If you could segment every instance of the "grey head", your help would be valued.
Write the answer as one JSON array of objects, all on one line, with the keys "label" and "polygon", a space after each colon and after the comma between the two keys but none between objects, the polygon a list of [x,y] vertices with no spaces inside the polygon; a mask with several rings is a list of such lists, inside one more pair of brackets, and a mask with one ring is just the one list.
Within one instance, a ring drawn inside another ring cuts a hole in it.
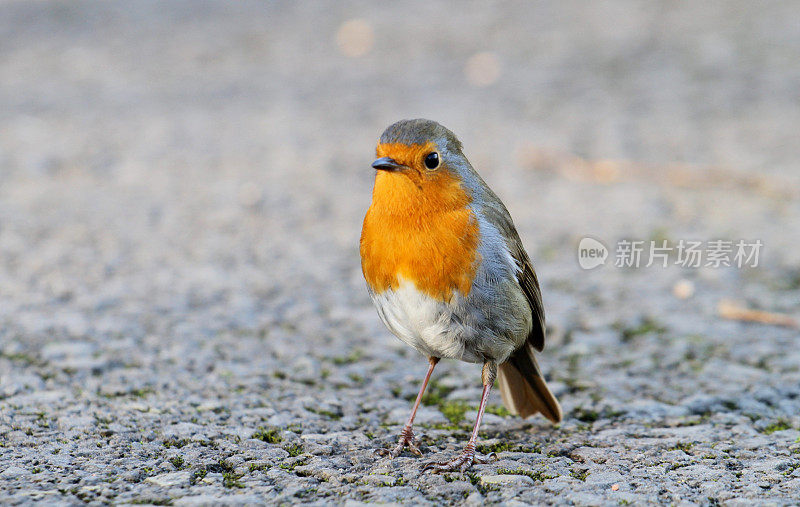
[{"label": "grey head", "polygon": [[473,198],[479,199],[484,196],[488,188],[462,152],[462,144],[453,132],[437,122],[426,119],[410,119],[399,121],[389,126],[380,137],[378,144],[378,156],[384,155],[373,163],[374,168],[388,170],[402,170],[403,163],[407,165],[412,161],[406,160],[396,160],[389,155],[394,155],[397,151],[381,147],[404,145],[408,147],[433,144],[432,149],[414,156],[425,157],[428,151],[436,151],[440,159],[440,165],[435,168],[439,171],[449,171],[459,179],[464,187],[472,194]]},{"label": "grey head", "polygon": [[432,140],[441,151],[461,152],[462,147],[461,143],[453,132],[435,121],[424,119],[411,119],[409,120],[401,120],[387,127],[381,136],[379,141],[381,144],[386,143],[399,143],[407,145],[418,144],[424,144]]}]

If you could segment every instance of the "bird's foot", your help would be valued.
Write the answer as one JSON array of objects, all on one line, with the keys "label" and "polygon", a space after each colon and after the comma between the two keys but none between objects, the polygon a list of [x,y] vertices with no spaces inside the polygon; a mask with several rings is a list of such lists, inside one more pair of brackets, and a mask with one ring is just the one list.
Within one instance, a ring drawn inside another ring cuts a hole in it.
[{"label": "bird's foot", "polygon": [[484,464],[497,459],[497,455],[493,452],[485,456],[476,453],[474,443],[469,443],[461,454],[451,460],[443,462],[430,462],[424,467],[423,472],[430,470],[435,473],[440,472],[450,472],[459,471],[463,473],[475,464]]},{"label": "bird's foot", "polygon": [[384,457],[389,456],[392,458],[397,458],[406,447],[414,454],[418,456],[422,456],[422,453],[418,447],[418,440],[415,436],[411,427],[407,426],[401,432],[397,445],[391,449],[378,449],[374,452],[380,456]]}]

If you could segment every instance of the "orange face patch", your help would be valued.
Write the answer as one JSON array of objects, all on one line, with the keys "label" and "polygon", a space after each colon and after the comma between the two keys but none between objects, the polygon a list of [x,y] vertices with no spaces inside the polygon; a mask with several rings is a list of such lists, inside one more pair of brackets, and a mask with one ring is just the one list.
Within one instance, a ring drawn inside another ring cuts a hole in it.
[{"label": "orange face patch", "polygon": [[379,157],[389,157],[402,164],[412,168],[419,169],[423,169],[422,161],[425,155],[434,151],[438,151],[434,142],[428,142],[424,144],[416,144],[408,145],[400,143],[379,143],[376,149],[376,155]]},{"label": "orange face patch", "polygon": [[424,169],[422,160],[425,155],[436,149],[433,143],[409,146],[395,143],[378,145],[377,153],[379,157],[390,157],[409,168],[398,172],[377,171],[372,202],[364,220],[360,248],[362,267],[366,281],[374,291],[380,293],[390,288],[396,289],[401,278],[413,282],[418,289],[437,299],[448,301],[456,290],[465,295],[469,293],[477,266],[478,223],[468,206],[471,199],[455,175],[444,169],[432,171]]}]

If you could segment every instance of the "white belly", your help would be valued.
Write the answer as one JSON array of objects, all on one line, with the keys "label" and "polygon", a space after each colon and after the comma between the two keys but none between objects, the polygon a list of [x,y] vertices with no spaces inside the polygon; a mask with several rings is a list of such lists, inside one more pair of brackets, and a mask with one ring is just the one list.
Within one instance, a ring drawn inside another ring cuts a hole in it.
[{"label": "white belly", "polygon": [[483,361],[470,348],[465,346],[466,342],[473,333],[453,318],[453,308],[446,303],[437,300],[418,290],[412,282],[402,281],[398,290],[387,290],[380,294],[373,294],[373,301],[384,324],[400,339],[428,357],[451,358],[471,362],[479,362]]}]

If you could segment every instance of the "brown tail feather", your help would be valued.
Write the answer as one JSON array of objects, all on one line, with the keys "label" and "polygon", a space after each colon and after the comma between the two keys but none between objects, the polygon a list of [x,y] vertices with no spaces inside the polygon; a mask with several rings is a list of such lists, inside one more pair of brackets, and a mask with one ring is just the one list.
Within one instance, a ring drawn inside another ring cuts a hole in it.
[{"label": "brown tail feather", "polygon": [[548,388],[536,362],[533,348],[527,342],[523,347],[510,357],[508,361],[500,365],[498,379],[499,389],[505,406],[511,411],[523,417],[527,417],[537,413],[541,413],[555,424],[562,420],[562,413],[560,405]]}]

